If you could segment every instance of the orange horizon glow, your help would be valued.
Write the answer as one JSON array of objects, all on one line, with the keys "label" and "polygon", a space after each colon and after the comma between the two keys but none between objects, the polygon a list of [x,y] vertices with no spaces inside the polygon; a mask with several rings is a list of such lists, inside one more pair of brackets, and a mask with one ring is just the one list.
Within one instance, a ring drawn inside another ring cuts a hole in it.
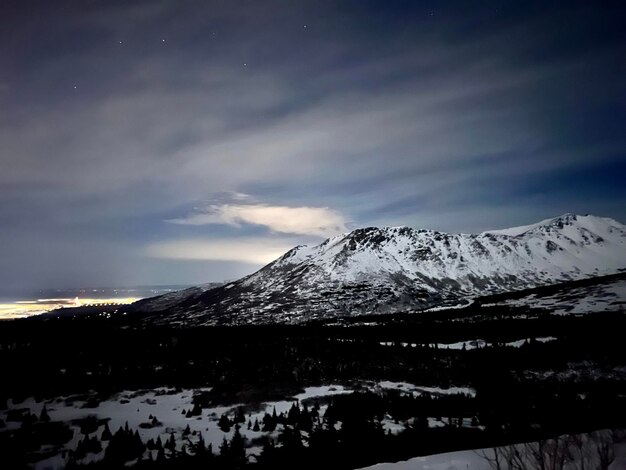
[{"label": "orange horizon glow", "polygon": [[115,298],[82,298],[76,297],[74,298],[59,298],[47,299],[25,300],[18,301],[11,303],[0,303],[0,320],[24,318],[44,313],[61,308],[71,308],[85,306],[126,305],[133,303],[141,299],[133,297]]}]

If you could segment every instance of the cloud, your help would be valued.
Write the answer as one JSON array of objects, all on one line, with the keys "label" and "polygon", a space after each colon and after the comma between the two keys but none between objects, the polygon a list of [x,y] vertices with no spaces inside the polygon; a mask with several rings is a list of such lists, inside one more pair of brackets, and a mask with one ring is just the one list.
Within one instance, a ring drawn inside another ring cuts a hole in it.
[{"label": "cloud", "polygon": [[274,232],[302,235],[311,235],[326,237],[347,231],[346,222],[343,216],[336,211],[325,207],[300,207],[272,206],[264,204],[224,204],[220,205],[210,204],[201,211],[190,215],[184,218],[172,219],[167,222],[184,225],[200,225],[223,224],[238,227],[242,224],[249,224],[265,226]]},{"label": "cloud", "polygon": [[[229,233],[237,240],[271,230],[279,248],[287,233],[295,244],[346,230],[345,225],[409,225],[455,231],[475,231],[527,223],[565,212],[595,212],[625,220],[626,202],[620,179],[625,153],[623,71],[614,64],[623,49],[621,16],[605,5],[563,10],[556,5],[526,8],[441,4],[432,18],[417,1],[389,9],[388,2],[364,2],[362,8],[311,1],[246,3],[245,9],[233,2],[141,2],[100,2],[87,10],[77,3],[60,9],[48,2],[6,9],[8,27],[0,30],[2,44],[20,44],[0,54],[0,84],[0,225],[0,285],[84,283],[91,268],[93,283],[204,281],[245,272],[242,262],[186,263],[176,259],[194,259],[208,247],[218,250],[206,259],[225,258]],[[169,259],[144,256],[146,244],[162,254]],[[179,211],[192,201],[204,201],[188,215]],[[588,162],[594,163],[596,178],[589,180]],[[216,240],[206,245],[207,225]]]},{"label": "cloud", "polygon": [[179,260],[214,261],[224,261],[239,262],[260,265],[266,264],[276,259],[293,247],[294,243],[287,240],[269,239],[263,239],[250,237],[237,239],[194,239],[171,241],[151,244],[146,251],[149,257]]}]

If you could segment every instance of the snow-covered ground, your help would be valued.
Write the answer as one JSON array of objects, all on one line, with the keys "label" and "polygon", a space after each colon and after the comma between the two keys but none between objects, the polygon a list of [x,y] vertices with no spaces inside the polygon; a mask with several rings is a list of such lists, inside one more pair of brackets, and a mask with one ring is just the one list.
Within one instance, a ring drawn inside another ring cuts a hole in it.
[{"label": "snow-covered ground", "polygon": [[374,465],[361,470],[492,470],[488,462],[474,451],[460,451],[413,458],[406,461],[391,463],[383,463]]},{"label": "snow-covered ground", "polygon": [[[227,413],[234,415],[238,407],[244,405],[220,406],[203,409],[200,416],[186,417],[186,411],[193,409],[193,395],[211,390],[207,388],[177,391],[172,389],[160,388],[153,390],[120,393],[93,406],[88,402],[95,396],[72,396],[37,402],[32,397],[20,403],[9,402],[7,411],[0,412],[0,419],[6,421],[8,410],[27,408],[34,414],[39,415],[45,405],[51,420],[69,423],[74,431],[74,438],[65,445],[64,449],[75,449],[81,437],[79,421],[92,416],[104,420],[108,419],[109,428],[113,433],[127,423],[131,429],[137,429],[143,441],[160,438],[165,443],[173,432],[179,450],[185,445],[197,442],[201,434],[206,444],[211,444],[216,452],[224,438],[230,440],[235,432],[233,427],[227,433],[218,428],[218,421],[222,414]],[[287,412],[295,401],[347,392],[346,388],[339,386],[310,387],[293,398],[296,400],[286,400],[261,404],[253,411],[245,412],[246,421],[261,422],[266,411],[271,413],[275,407],[277,413]],[[56,457],[39,463],[35,468],[62,468],[65,462],[62,458]],[[247,429],[247,424],[242,424],[240,433],[250,441],[269,433]],[[19,427],[19,423],[10,421],[5,424],[9,430]],[[160,423],[152,428],[147,426],[155,417]],[[100,440],[104,427],[100,426],[95,434]],[[183,437],[183,432],[188,425],[191,433]],[[97,460],[103,456],[104,452],[97,456],[91,456],[90,459]],[[248,454],[253,454],[259,450],[251,447]],[[280,426],[272,433],[277,435],[281,430]],[[156,457],[156,451],[145,451],[153,453],[152,457]]]},{"label": "snow-covered ground", "polygon": [[[240,433],[249,441],[248,456],[260,453],[260,447],[253,442],[263,436],[277,437],[283,429],[280,423],[272,433],[254,430],[255,420],[261,423],[266,412],[287,413],[294,403],[320,399],[320,415],[324,413],[327,406],[321,398],[352,393],[357,389],[374,391],[395,390],[415,396],[427,394],[435,396],[458,394],[475,395],[475,390],[465,387],[438,388],[422,386],[401,382],[380,381],[359,383],[353,388],[344,385],[332,384],[305,388],[302,392],[282,400],[251,405],[245,403],[226,406],[203,408],[199,416],[187,417],[187,412],[193,408],[194,395],[209,392],[210,388],[177,390],[165,388],[122,392],[102,400],[95,393],[60,397],[38,401],[32,397],[20,402],[9,400],[7,410],[0,410],[0,420],[6,424],[4,430],[18,429],[21,423],[7,419],[11,410],[22,410],[39,416],[45,406],[50,419],[68,424],[73,431],[73,438],[60,449],[58,455],[38,462],[34,467],[41,470],[63,468],[66,461],[62,454],[68,450],[75,450],[79,441],[85,437],[80,431],[81,421],[91,417],[101,421],[96,431],[89,434],[101,440],[105,420],[112,434],[128,423],[129,428],[138,430],[142,441],[161,439],[164,443],[174,434],[177,450],[181,450],[183,445],[190,447],[202,437],[207,445],[211,444],[215,453],[224,439],[230,440],[235,432],[234,427],[225,433],[218,425],[219,418],[226,413],[232,418],[240,407],[244,410],[246,422],[241,425]],[[408,423],[396,423],[389,418],[383,421],[384,428],[396,433],[404,429]],[[103,449],[99,454],[89,454],[82,462],[96,461],[103,457],[107,442],[102,441]],[[428,423],[433,427],[445,426],[445,418],[440,422],[431,416]],[[156,458],[156,451],[147,450],[145,456],[152,451],[152,457]],[[252,429],[248,429],[248,422],[252,423]],[[188,426],[189,433],[183,433]]]},{"label": "snow-covered ground", "polygon": [[[392,463],[382,463],[367,467],[360,470],[493,470],[488,460],[493,458],[495,454],[493,448],[485,449],[460,451],[417,457],[404,461]],[[578,441],[582,442],[585,450],[585,465],[582,467],[578,449],[573,449],[572,460],[564,464],[563,470],[578,470],[579,468],[600,468],[593,465],[597,460],[594,441],[587,435],[577,435]],[[622,441],[612,444],[615,457],[608,470],[621,470],[626,468],[626,443]],[[518,451],[522,455],[527,455],[525,451],[527,447],[523,444],[497,448],[498,455],[502,456],[506,461],[506,456],[511,450]],[[526,458],[524,462],[527,469],[539,468],[532,459]],[[594,438],[598,436],[612,439],[608,432],[600,431],[592,434]],[[501,462],[501,469],[512,468]]]},{"label": "snow-covered ground", "polygon": [[[474,340],[470,340],[452,343],[436,343],[432,344],[412,343],[403,342],[399,343],[391,342],[380,342],[380,346],[393,346],[398,344],[404,347],[431,346],[435,346],[440,349],[461,350],[468,350],[494,346],[496,343],[489,343],[481,339],[476,339]],[[505,346],[518,348],[522,346],[533,339],[538,342],[545,343],[559,339],[552,336],[546,337],[524,338],[517,340],[500,344],[500,346]]]},{"label": "snow-covered ground", "polygon": [[[287,413],[295,402],[320,400],[320,416],[324,413],[327,406],[322,398],[336,395],[353,393],[357,389],[368,389],[374,391],[396,390],[413,396],[428,394],[435,396],[458,394],[475,396],[475,391],[467,387],[453,387],[445,388],[421,386],[402,382],[379,381],[360,383],[353,388],[343,385],[325,385],[307,388],[294,396],[279,401],[262,403],[255,406],[242,404],[204,408],[199,416],[187,417],[186,411],[193,409],[193,395],[209,392],[210,388],[178,390],[163,388],[120,393],[101,401],[95,401],[95,394],[60,397],[39,402],[32,398],[16,403],[9,399],[7,410],[0,411],[0,419],[4,422],[7,430],[16,429],[21,424],[7,419],[11,410],[27,409],[31,413],[39,415],[45,406],[52,421],[66,422],[74,432],[73,438],[60,449],[57,455],[35,463],[35,469],[62,469],[67,461],[64,451],[76,448],[83,435],[80,430],[80,421],[90,417],[108,421],[109,429],[113,432],[127,424],[132,429],[137,429],[143,441],[160,438],[165,443],[174,434],[177,450],[181,450],[184,444],[188,448],[198,441],[201,435],[207,445],[211,444],[216,452],[225,437],[229,441],[235,432],[234,427],[225,433],[218,427],[218,419],[225,413],[232,417],[241,406],[247,422],[241,425],[240,432],[248,441],[247,455],[252,459],[262,451],[259,442],[255,440],[263,436],[277,437],[284,427],[280,423],[272,433],[248,429],[247,423],[262,422],[265,412]],[[494,449],[484,449],[477,451],[462,451],[414,458],[403,462],[378,464],[367,468],[371,470],[487,470],[491,468],[485,458],[493,455]],[[388,415],[381,420],[382,429],[396,435],[410,425],[414,425],[414,419],[399,422]],[[616,458],[610,470],[626,468],[626,443],[618,442],[615,448]],[[427,417],[428,427],[445,427],[454,418],[440,417]],[[103,450],[97,454],[89,454],[81,462],[97,461],[103,457],[107,442],[103,441]],[[482,427],[469,418],[463,418],[462,427]],[[96,431],[89,434],[100,439],[105,425],[99,424]],[[157,451],[146,450],[145,457],[150,453],[154,459]],[[505,452],[508,448],[499,448],[498,452]],[[183,432],[188,427],[189,433]]]},{"label": "snow-covered ground", "polygon": [[555,314],[579,314],[615,311],[626,308],[626,280],[619,279],[609,283],[571,288],[564,292],[559,292],[549,295],[532,294],[516,299],[509,299],[496,303],[484,304],[485,307],[502,306],[523,307],[548,310]]},{"label": "snow-covered ground", "polygon": [[477,394],[474,389],[467,387],[452,387],[446,388],[434,387],[418,386],[403,382],[380,381],[373,389],[377,388],[391,390],[396,390],[410,394],[413,396],[426,395],[440,396],[445,395],[456,395],[461,394],[473,397]]}]

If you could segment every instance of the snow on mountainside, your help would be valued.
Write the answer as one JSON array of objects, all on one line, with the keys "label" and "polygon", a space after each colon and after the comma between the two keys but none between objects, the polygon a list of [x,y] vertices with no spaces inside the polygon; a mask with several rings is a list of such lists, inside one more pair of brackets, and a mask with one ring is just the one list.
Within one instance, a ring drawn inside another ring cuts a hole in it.
[{"label": "snow on mountainside", "polygon": [[160,313],[159,320],[170,323],[189,322],[196,324],[296,322],[342,315],[390,312],[424,308],[450,302],[463,297],[489,294],[618,272],[626,268],[626,226],[610,218],[566,215],[528,226],[484,232],[479,234],[450,234],[429,230],[418,230],[407,227],[365,228],[331,238],[316,246],[298,246],[252,275],[211,290],[192,289],[138,302],[132,307],[133,311]]}]

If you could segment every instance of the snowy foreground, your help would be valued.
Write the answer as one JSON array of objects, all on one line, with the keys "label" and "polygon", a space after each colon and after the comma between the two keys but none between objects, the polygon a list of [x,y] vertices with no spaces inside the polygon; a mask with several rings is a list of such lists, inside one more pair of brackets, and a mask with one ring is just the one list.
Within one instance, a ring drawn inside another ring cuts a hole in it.
[{"label": "snowy foreground", "polygon": [[[544,454],[548,460],[543,467],[536,460],[538,445],[534,443],[476,450],[469,450],[418,457],[404,461],[392,463],[382,463],[367,467],[359,470],[491,470],[495,469],[510,470],[533,469],[542,468],[569,470],[577,470],[583,468],[594,469],[621,470],[626,468],[626,442],[622,441],[616,444],[605,454],[598,452],[598,444],[602,444],[602,439],[608,440],[612,438],[610,431],[600,431],[586,435],[568,436],[567,441],[563,438],[552,440],[552,444],[562,444],[561,449],[566,451],[557,456],[564,456],[563,463],[559,461],[549,461],[548,454]],[[607,466],[601,465],[601,459],[612,455],[613,461]]]},{"label": "snowy foreground", "polygon": [[[203,408],[198,416],[192,413],[194,395],[210,392],[210,388],[180,390],[163,388],[130,392],[122,392],[104,400],[93,394],[76,395],[38,401],[32,397],[20,402],[9,400],[7,409],[0,411],[0,419],[5,425],[5,431],[20,428],[23,416],[30,414],[40,416],[44,410],[52,422],[62,422],[68,424],[73,434],[72,439],[58,449],[42,449],[42,459],[35,464],[36,469],[62,469],[67,461],[68,451],[75,451],[86,435],[101,440],[106,428],[112,432],[127,426],[132,430],[136,429],[143,441],[160,439],[164,443],[173,438],[176,443],[176,450],[181,451],[183,446],[190,448],[201,439],[216,451],[224,439],[231,440],[235,432],[235,426],[226,431],[220,428],[219,421],[223,414],[232,417],[241,411],[246,419],[239,431],[249,444],[246,453],[251,460],[261,452],[260,440],[264,437],[276,438],[282,430],[283,424],[270,432],[264,431],[254,424],[262,423],[265,413],[287,414],[294,403],[312,405],[317,402],[321,416],[327,407],[328,399],[334,395],[354,393],[354,389],[341,385],[326,385],[315,387],[308,387],[302,392],[284,400],[254,404],[240,404]],[[421,386],[400,382],[359,383],[358,388],[376,391],[393,390],[413,396],[426,395],[439,396],[452,394],[474,396],[475,390],[465,387],[452,387],[447,389]],[[389,418],[382,421],[383,429],[393,434],[401,432],[407,423],[398,423]],[[87,454],[80,462],[85,463],[101,460],[105,454],[107,442],[103,440],[100,452]],[[429,427],[444,427],[447,421],[446,417],[429,417]],[[156,458],[156,450],[147,450],[143,458]],[[474,427],[469,420],[461,424],[466,427]],[[338,421],[337,428],[342,425]],[[90,426],[91,430],[84,431]]]},{"label": "snowy foreground", "polygon": [[[73,437],[60,447],[45,446],[36,455],[34,469],[64,469],[70,455],[87,439],[102,441],[102,447],[79,458],[77,462],[85,464],[102,460],[109,445],[103,434],[127,427],[138,432],[143,441],[175,442],[172,451],[180,452],[194,447],[200,440],[216,451],[224,440],[231,440],[235,433],[235,426],[224,429],[220,424],[220,419],[227,415],[231,420],[241,416],[239,431],[247,443],[246,454],[252,463],[262,450],[261,444],[264,437],[277,438],[284,428],[282,423],[270,431],[263,430],[262,424],[265,413],[287,414],[294,405],[316,407],[321,418],[333,396],[349,394],[365,389],[380,393],[390,390],[412,396],[443,396],[456,395],[475,396],[475,390],[468,387],[441,388],[415,385],[403,382],[380,381],[355,383],[351,386],[341,385],[327,385],[307,388],[299,393],[279,401],[200,408],[194,407],[194,398],[209,392],[211,388],[189,389],[184,390],[163,388],[120,393],[105,399],[94,393],[36,401],[33,397],[20,402],[9,400],[7,410],[0,410],[0,418],[5,430],[19,429],[24,416],[46,414],[51,422],[62,422],[69,426]],[[562,437],[537,443],[519,444],[492,449],[468,450],[413,458],[403,462],[379,464],[366,468],[370,470],[453,470],[527,469],[540,468],[536,461],[538,455],[544,455],[546,459],[563,455],[563,465],[547,466],[552,470],[580,469],[581,458],[585,463],[584,468],[596,468],[614,470],[626,468],[626,433],[622,431],[598,431],[587,434]],[[394,420],[388,415],[380,421],[383,428],[389,434],[400,433],[413,423]],[[427,417],[429,428],[445,427],[449,422],[449,417]],[[457,424],[465,428],[483,428],[469,419],[462,419]],[[142,458],[156,458],[157,450],[146,449]],[[607,463],[603,467],[596,464],[601,458]],[[303,431],[304,445],[307,445],[308,434]],[[338,421],[334,425],[338,430],[343,425]]]}]

